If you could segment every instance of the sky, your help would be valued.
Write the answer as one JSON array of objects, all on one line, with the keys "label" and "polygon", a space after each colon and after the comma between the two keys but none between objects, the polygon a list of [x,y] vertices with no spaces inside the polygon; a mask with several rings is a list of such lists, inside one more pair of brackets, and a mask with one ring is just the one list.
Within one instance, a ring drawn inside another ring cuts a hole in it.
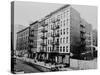
[{"label": "sky", "polygon": [[[65,4],[61,4],[49,3],[44,3],[32,2],[28,2],[18,1],[16,3],[15,1],[15,6],[14,10],[15,8],[14,12],[15,10],[14,17],[14,22],[15,24],[13,25],[20,25],[18,24],[22,25],[27,26],[31,23],[42,18],[51,12],[59,8]],[[93,28],[93,29],[97,29],[97,7],[95,6],[91,6],[77,5],[72,5],[72,7],[78,11],[80,13],[81,17],[85,19],[88,23],[92,24]]]}]

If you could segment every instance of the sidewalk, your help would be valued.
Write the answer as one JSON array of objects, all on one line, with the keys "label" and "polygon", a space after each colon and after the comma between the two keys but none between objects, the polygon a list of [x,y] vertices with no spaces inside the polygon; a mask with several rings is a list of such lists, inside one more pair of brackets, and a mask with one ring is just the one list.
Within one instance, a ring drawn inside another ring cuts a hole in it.
[{"label": "sidewalk", "polygon": [[74,59],[70,59],[70,67],[74,69],[75,70],[83,70],[92,69],[96,69],[97,67],[97,59],[89,60],[80,60]]},{"label": "sidewalk", "polygon": [[[32,59],[23,57],[16,57],[16,58],[24,61],[29,62],[33,64],[39,65],[47,68],[51,69],[51,67],[55,67],[55,65],[54,65],[49,64],[51,63],[47,64],[43,62],[38,62],[40,61],[36,62],[34,61],[36,60]],[[67,71],[76,70],[74,69],[69,67],[67,68],[60,68],[60,71]]]},{"label": "sidewalk", "polygon": [[51,68],[52,65],[52,67],[55,66],[50,64],[46,64],[43,62],[38,62],[40,61],[36,62],[38,61],[34,62],[36,61],[33,59],[22,57],[15,57],[18,59],[28,62],[39,65],[44,67]]},{"label": "sidewalk", "polygon": [[33,64],[40,65],[42,67],[49,69],[53,68],[54,67],[61,66],[63,67],[58,69],[61,71],[66,71],[77,70],[81,70],[92,69],[96,69],[97,67],[97,62],[96,61],[98,60],[95,59],[90,61],[89,59],[89,61],[79,60],[74,59],[70,59],[71,63],[70,62],[70,67],[65,68],[61,65],[58,65],[54,66],[56,65],[51,65],[51,63],[48,63],[47,65],[47,63],[36,61],[36,63],[34,59],[33,59],[22,57],[15,57],[22,60]]}]

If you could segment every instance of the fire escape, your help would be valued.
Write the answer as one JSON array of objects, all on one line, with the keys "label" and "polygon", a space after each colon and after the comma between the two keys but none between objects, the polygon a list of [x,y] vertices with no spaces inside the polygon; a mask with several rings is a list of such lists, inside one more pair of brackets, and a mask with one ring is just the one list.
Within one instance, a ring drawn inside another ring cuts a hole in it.
[{"label": "fire escape", "polygon": [[85,26],[81,24],[80,27],[80,33],[81,45],[81,50],[82,52],[85,51],[86,41],[85,42],[86,36],[85,35],[86,31],[85,30]]},{"label": "fire escape", "polygon": [[56,63],[56,56],[58,55],[59,51],[59,32],[56,32],[58,30],[59,31],[59,25],[55,23],[57,23],[61,20],[58,18],[56,20],[52,20],[53,25],[54,26],[50,29],[54,31],[53,32],[51,35],[52,39],[53,39],[51,43],[52,47],[52,52],[51,50],[52,55],[51,53],[52,59],[52,63]]},{"label": "fire escape", "polygon": [[35,48],[34,43],[34,36],[35,38],[34,32],[35,30],[34,29],[30,29],[29,34],[29,52],[30,56],[28,57],[33,58],[33,53],[32,49]]},{"label": "fire escape", "polygon": [[45,60],[47,47],[46,40],[47,38],[46,33],[47,31],[45,27],[49,24],[45,24],[45,23],[44,21],[42,25],[40,25],[44,28],[40,31],[42,32],[42,37],[41,35],[42,42],[40,43],[41,47],[40,50],[41,56],[40,60],[44,61]]}]

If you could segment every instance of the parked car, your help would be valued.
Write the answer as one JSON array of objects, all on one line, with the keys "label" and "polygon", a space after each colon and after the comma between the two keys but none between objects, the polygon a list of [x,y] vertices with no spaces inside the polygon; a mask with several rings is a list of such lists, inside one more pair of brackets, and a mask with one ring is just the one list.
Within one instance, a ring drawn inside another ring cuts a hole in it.
[{"label": "parked car", "polygon": [[59,71],[58,67],[51,67],[51,71]]},{"label": "parked car", "polygon": [[91,51],[87,51],[83,53],[81,53],[81,58],[84,60],[89,60],[93,59],[93,53],[92,55]]}]

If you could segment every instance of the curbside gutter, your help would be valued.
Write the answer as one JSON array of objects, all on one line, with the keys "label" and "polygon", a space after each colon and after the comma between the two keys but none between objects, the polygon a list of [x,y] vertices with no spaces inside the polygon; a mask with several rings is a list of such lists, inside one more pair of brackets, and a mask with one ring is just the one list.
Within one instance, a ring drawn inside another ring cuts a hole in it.
[{"label": "curbside gutter", "polygon": [[35,68],[41,72],[51,72],[51,69],[41,65],[28,61],[25,60],[27,59],[19,58],[18,57],[16,58],[22,61],[25,61],[23,62]]}]

